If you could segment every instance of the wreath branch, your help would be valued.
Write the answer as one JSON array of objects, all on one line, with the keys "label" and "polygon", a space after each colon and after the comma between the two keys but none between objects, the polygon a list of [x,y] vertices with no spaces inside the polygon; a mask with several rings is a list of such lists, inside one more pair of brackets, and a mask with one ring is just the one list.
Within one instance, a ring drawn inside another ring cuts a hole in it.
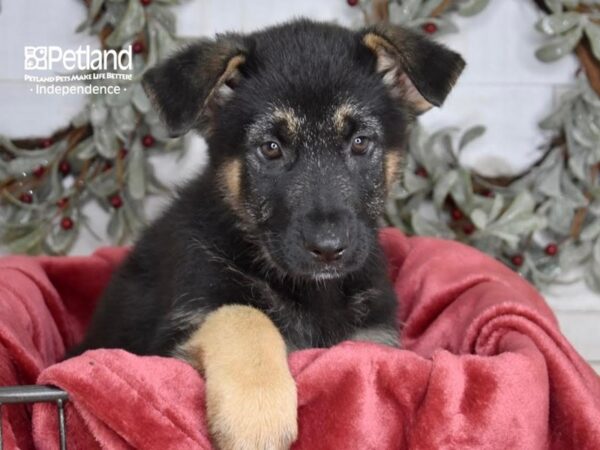
[{"label": "wreath branch", "polygon": [[77,30],[88,30],[98,37],[101,49],[121,49],[131,46],[133,57],[132,81],[115,81],[127,94],[119,98],[109,98],[110,93],[91,96],[80,120],[43,138],[15,139],[0,138],[0,240],[14,252],[65,254],[75,240],[80,225],[86,226],[87,219],[82,209],[85,202],[95,201],[110,214],[107,234],[116,242],[123,242],[126,237],[134,235],[143,226],[143,203],[146,196],[165,190],[147,160],[154,150],[173,151],[182,149],[182,141],[168,139],[139,84],[139,78],[149,63],[165,56],[178,42],[174,29],[175,19],[170,9],[177,0],[127,0],[120,2],[101,0],[82,0],[88,11],[88,18]]},{"label": "wreath branch", "polygon": [[[590,22],[598,23],[596,16],[582,18],[569,27],[569,22],[562,22],[559,11],[572,11],[581,14],[600,11],[600,7],[580,4],[577,8],[567,9],[564,2],[552,12],[548,9],[545,0],[534,0],[541,10],[556,17],[539,24],[551,39],[536,55],[545,62],[561,57],[565,49],[572,48],[580,63],[580,72],[585,74],[570,91],[559,108],[545,119],[542,127],[557,131],[535,162],[515,175],[498,177],[487,177],[463,166],[458,157],[463,147],[483,133],[483,127],[474,127],[463,132],[456,149],[453,129],[443,129],[430,136],[424,135],[418,127],[411,138],[400,183],[393,192],[387,207],[387,222],[411,234],[432,235],[460,240],[491,254],[520,272],[540,287],[565,280],[563,272],[575,266],[582,266],[588,286],[600,292],[600,261],[593,247],[600,248],[599,205],[600,161],[594,161],[594,147],[596,128],[590,123],[600,116],[595,98],[600,95],[600,63],[596,58],[595,28],[587,28]],[[414,2],[395,16],[400,23],[430,34],[457,30],[447,15],[452,12],[467,16],[478,14],[489,2],[484,0],[443,0]],[[362,9],[368,22],[391,20],[388,7],[395,2],[373,1]]]}]

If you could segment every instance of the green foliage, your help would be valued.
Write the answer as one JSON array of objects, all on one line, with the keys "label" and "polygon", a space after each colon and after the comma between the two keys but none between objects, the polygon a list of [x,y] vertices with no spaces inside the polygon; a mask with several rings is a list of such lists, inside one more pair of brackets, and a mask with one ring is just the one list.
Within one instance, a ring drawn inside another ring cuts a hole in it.
[{"label": "green foliage", "polygon": [[479,126],[468,129],[461,136],[456,129],[444,129],[427,136],[418,126],[412,133],[400,183],[394,187],[387,209],[387,221],[407,233],[455,239],[481,249],[518,270],[540,287],[557,282],[564,282],[574,268],[583,267],[585,280],[592,290],[600,291],[600,99],[582,76],[574,88],[565,94],[561,106],[541,123],[542,128],[552,130],[565,139],[554,142],[540,161],[524,175],[508,180],[489,180],[463,166],[459,157],[466,146],[474,145],[485,129]]},{"label": "green foliage", "polygon": [[[146,7],[137,0],[94,0],[89,4],[88,17],[77,29],[100,36],[107,29],[113,30],[105,39],[106,46],[116,48],[127,47],[136,42],[143,42],[144,51],[133,56],[133,81],[109,81],[111,85],[118,84],[122,87],[119,95],[91,95],[85,109],[73,120],[70,134],[58,138],[49,148],[33,149],[20,148],[7,138],[0,136],[0,230],[2,242],[13,252],[63,254],[67,252],[75,240],[81,226],[90,227],[86,204],[96,203],[110,215],[107,231],[114,243],[121,243],[135,235],[145,223],[143,203],[148,195],[164,192],[164,187],[157,179],[149,159],[154,154],[182,150],[183,141],[169,139],[141,86],[140,79],[144,71],[158,60],[165,57],[178,43],[175,33],[175,18],[170,8],[176,0],[156,0]],[[36,176],[35,171],[41,167],[45,168],[42,176]],[[68,173],[61,172],[61,163],[69,166]],[[65,218],[72,219],[72,227],[62,222]],[[152,145],[143,145],[144,139],[152,138]]]},{"label": "green foliage", "polygon": [[[390,0],[388,6],[389,18],[390,22],[407,26],[413,28],[419,28],[428,25],[435,25],[435,34],[441,34],[458,31],[458,28],[447,14],[440,14],[438,11],[446,13],[449,12],[455,12],[462,16],[467,17],[475,15],[482,11],[490,2],[490,0],[454,0],[449,6],[445,0]],[[372,8],[372,0],[362,0],[359,4],[366,13]]]},{"label": "green foliage", "polygon": [[[540,123],[542,129],[553,131],[556,137],[541,160],[525,173],[508,180],[487,179],[465,167],[460,160],[461,151],[484,133],[484,127],[478,126],[468,129],[460,135],[456,129],[442,129],[428,136],[418,126],[412,133],[400,183],[394,187],[387,209],[387,222],[409,233],[455,239],[483,250],[517,270],[540,287],[567,281],[576,269],[583,269],[583,277],[590,288],[600,293],[600,99],[582,75],[574,87],[565,94],[559,107]],[[535,54],[540,60],[550,62],[570,53],[584,37],[588,39],[594,56],[600,60],[600,0],[544,0],[551,13],[539,20],[535,27],[550,39]],[[449,8],[439,10],[442,1],[412,0],[390,1],[390,22],[416,27],[431,23],[437,25],[436,32],[455,31],[456,27],[449,20],[446,13],[456,11],[467,16],[481,11],[489,2],[451,2]]]},{"label": "green foliage", "polygon": [[[570,0],[544,0],[551,13],[538,21],[536,28],[548,37],[548,42],[536,51],[537,58],[545,62],[551,62],[571,53],[584,37],[588,39],[595,58],[600,59],[600,11],[589,7],[600,5],[597,0],[586,1]],[[586,9],[576,9],[582,7]]]}]

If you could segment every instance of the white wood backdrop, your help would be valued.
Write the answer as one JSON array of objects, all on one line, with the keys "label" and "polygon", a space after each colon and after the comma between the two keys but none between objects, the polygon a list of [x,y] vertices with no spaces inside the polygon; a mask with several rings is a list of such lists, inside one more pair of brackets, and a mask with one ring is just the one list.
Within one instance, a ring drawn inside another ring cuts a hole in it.
[{"label": "white wood backdrop", "polygon": [[[536,124],[559,100],[559,94],[572,82],[577,66],[575,59],[570,57],[550,65],[538,62],[532,54],[542,39],[532,27],[539,16],[531,1],[517,0],[495,0],[485,12],[472,19],[456,19],[462,32],[442,38],[444,42],[462,53],[469,65],[444,107],[425,115],[422,122],[430,129],[447,125],[467,126],[481,123],[489,127],[486,135],[465,154],[465,162],[486,174],[511,173],[527,167],[538,155],[538,147],[546,141]],[[80,0],[0,0],[2,7],[0,14],[0,133],[15,137],[47,135],[81,111],[85,98],[75,96],[61,97],[34,95],[23,81],[23,46],[28,45],[57,45],[71,49],[82,44],[98,45],[94,37],[74,34],[74,30],[84,17],[85,10]],[[334,20],[347,25],[357,25],[361,19],[358,11],[347,7],[345,0],[304,0],[300,1],[254,0],[190,0],[177,7],[179,33],[186,36],[203,36],[226,30],[248,31],[300,16],[324,20]],[[545,295],[557,314],[564,332],[580,352],[600,371],[600,295],[590,292],[582,283],[553,289]],[[200,138],[190,137],[190,152],[178,163],[166,157],[155,164],[160,175],[172,185],[200,170],[205,160],[205,145]],[[73,254],[87,254],[103,243],[84,233],[73,250]],[[101,235],[105,225],[105,217],[91,206],[87,211],[94,219],[94,225]],[[150,203],[150,214],[154,215],[164,206],[164,200]]]}]

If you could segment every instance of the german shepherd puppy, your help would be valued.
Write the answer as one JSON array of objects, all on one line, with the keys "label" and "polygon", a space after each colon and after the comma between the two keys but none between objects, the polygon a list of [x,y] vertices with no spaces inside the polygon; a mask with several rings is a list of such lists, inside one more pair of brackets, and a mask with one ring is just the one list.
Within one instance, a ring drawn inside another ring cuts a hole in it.
[{"label": "german shepherd puppy", "polygon": [[398,346],[396,302],[378,240],[378,223],[387,193],[397,174],[410,127],[417,114],[442,103],[465,65],[460,56],[414,32],[387,24],[354,31],[330,24],[299,20],[246,35],[226,34],[194,43],[147,72],[142,83],[174,137],[194,128],[207,138],[210,160],[206,170],[181,190],[170,208],[148,228],[112,280],[102,298],[83,344],[72,350],[71,356],[93,348],[122,348],[140,355],[178,356],[188,361],[205,376],[209,427],[215,444],[222,449],[287,449],[297,436],[295,386],[286,362],[286,350],[331,346],[349,338]]}]

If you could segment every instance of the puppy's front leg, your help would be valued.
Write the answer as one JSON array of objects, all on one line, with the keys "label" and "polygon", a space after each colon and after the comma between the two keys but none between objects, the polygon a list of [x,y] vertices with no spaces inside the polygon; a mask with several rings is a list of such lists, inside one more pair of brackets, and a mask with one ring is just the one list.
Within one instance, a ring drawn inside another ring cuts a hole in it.
[{"label": "puppy's front leg", "polygon": [[285,343],[278,330],[267,316],[255,308],[239,305],[230,305],[222,307],[208,315],[201,326],[192,335],[183,347],[186,358],[204,374],[206,382],[207,417],[212,438],[220,449],[276,450],[289,448],[297,436],[297,399],[296,386],[288,368]]}]

